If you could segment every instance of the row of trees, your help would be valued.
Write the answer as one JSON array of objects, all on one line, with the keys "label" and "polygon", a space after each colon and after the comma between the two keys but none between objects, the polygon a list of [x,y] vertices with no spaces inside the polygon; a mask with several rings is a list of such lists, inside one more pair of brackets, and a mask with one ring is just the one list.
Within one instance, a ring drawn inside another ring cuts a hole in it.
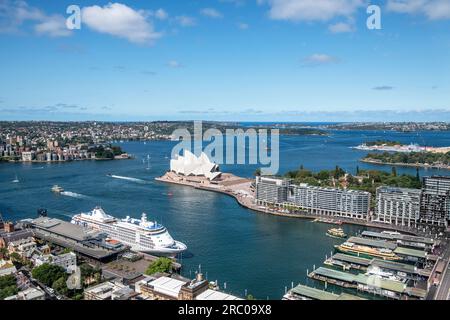
[{"label": "row of trees", "polygon": [[[31,273],[34,278],[46,286],[50,287],[58,293],[71,299],[78,300],[83,298],[83,290],[71,289],[67,288],[67,280],[69,276],[66,272],[63,267],[58,266],[46,263],[44,263],[38,267],[34,268]],[[81,281],[84,285],[86,279],[91,279],[93,278],[99,282],[98,275],[99,273],[101,279],[101,272],[94,268],[86,264],[82,264],[80,267],[81,271]],[[90,280],[89,283],[93,283]]]},{"label": "row of trees", "polygon": [[145,274],[150,275],[160,272],[163,273],[170,272],[172,268],[172,260],[166,257],[161,257],[151,263],[147,269],[145,273]]},{"label": "row of trees", "polygon": [[421,183],[418,170],[416,176],[404,174],[398,175],[395,167],[393,167],[391,173],[378,170],[361,170],[357,167],[357,173],[355,176],[346,172],[338,166],[333,170],[322,170],[316,173],[306,169],[302,166],[297,170],[289,171],[284,176],[294,181],[294,183],[308,183],[309,185],[325,187],[340,187],[343,185],[350,189],[361,190],[370,192],[374,195],[376,191],[376,188],[382,185],[409,188],[421,188]]},{"label": "row of trees", "polygon": [[123,153],[123,152],[120,146],[113,146],[107,147],[101,146],[97,146],[90,149],[88,150],[91,152],[95,152],[95,157],[101,159],[114,159],[114,157]]},{"label": "row of trees", "polygon": [[391,146],[402,145],[402,143],[398,141],[382,140],[377,140],[375,141],[371,141],[364,143],[368,146]]},{"label": "row of trees", "polygon": [[385,152],[383,153],[369,153],[363,158],[367,160],[371,160],[371,159],[380,161],[383,163],[391,163],[414,164],[424,164],[437,165],[441,164],[446,165],[450,165],[450,152],[444,153],[420,152],[413,152],[409,153],[401,152],[395,152],[393,153]]}]

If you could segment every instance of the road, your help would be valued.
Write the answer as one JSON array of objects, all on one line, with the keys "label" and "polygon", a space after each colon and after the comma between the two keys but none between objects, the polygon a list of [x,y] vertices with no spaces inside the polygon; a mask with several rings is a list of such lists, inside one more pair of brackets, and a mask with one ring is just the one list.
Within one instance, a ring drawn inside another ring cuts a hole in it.
[{"label": "road", "polygon": [[446,261],[446,265],[444,273],[440,284],[437,290],[437,293],[435,297],[436,300],[448,300],[449,298],[450,286],[450,267],[449,263],[450,259],[450,245],[448,242],[445,244],[446,250],[442,259]]},{"label": "road", "polygon": [[37,280],[32,278],[31,274],[29,270],[23,267],[21,270],[24,274],[26,276],[27,276],[30,281],[35,287],[39,287],[41,289],[45,292],[47,297],[45,298],[48,300],[56,300],[57,298],[57,297],[53,292],[49,291],[49,288],[48,288]]}]

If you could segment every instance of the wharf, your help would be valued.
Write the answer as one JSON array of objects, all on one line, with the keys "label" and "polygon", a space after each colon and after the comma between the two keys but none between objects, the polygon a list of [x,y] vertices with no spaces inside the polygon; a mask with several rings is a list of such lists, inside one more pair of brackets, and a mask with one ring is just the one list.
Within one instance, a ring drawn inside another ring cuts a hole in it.
[{"label": "wharf", "polygon": [[128,248],[125,246],[109,246],[99,240],[97,231],[91,231],[77,225],[56,218],[40,217],[35,219],[24,220],[22,221],[33,234],[37,238],[50,242],[62,247],[71,249],[76,252],[88,258],[100,261],[104,261],[114,259],[121,253],[125,252]]},{"label": "wharf", "polygon": [[367,269],[371,262],[371,260],[369,259],[364,258],[340,253],[336,253],[331,257],[326,260],[325,260],[324,264],[332,266],[338,266],[345,270],[355,269],[356,270],[363,270]]},{"label": "wharf", "polygon": [[367,300],[357,296],[345,293],[337,294],[314,288],[303,285],[298,285],[289,291],[283,298],[283,300]]},{"label": "wharf", "polygon": [[373,240],[365,238],[357,237],[353,236],[348,239],[347,242],[350,242],[358,245],[375,248],[380,248],[384,249],[395,250],[397,247],[397,245],[393,243],[381,240]]},{"label": "wharf", "polygon": [[400,246],[409,247],[417,249],[428,250],[433,248],[434,246],[439,244],[440,240],[435,240],[431,238],[396,233],[392,233],[369,231],[366,230],[362,232],[361,236],[367,238],[378,240],[382,240],[391,242],[395,243]]},{"label": "wharf", "polygon": [[417,299],[424,299],[426,295],[426,290],[408,287],[405,283],[398,281],[381,278],[373,275],[358,274],[354,274],[321,267],[311,272],[309,275],[310,278],[346,288],[351,288],[366,292],[380,295],[388,298],[399,299],[407,298],[408,296]]}]

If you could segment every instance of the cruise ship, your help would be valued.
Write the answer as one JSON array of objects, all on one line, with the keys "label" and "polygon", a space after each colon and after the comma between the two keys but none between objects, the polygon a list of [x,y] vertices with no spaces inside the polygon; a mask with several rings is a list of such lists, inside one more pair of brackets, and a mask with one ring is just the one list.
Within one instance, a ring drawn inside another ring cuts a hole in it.
[{"label": "cruise ship", "polygon": [[133,251],[148,253],[168,254],[170,255],[179,253],[184,251],[188,248],[184,243],[174,240],[164,226],[155,222],[148,221],[145,213],[143,213],[141,219],[135,219],[128,216],[124,219],[119,219],[107,214],[101,207],[97,207],[87,213],[81,213],[72,217],[72,223],[102,232],[108,235],[111,239],[119,241],[126,245],[130,246]]}]

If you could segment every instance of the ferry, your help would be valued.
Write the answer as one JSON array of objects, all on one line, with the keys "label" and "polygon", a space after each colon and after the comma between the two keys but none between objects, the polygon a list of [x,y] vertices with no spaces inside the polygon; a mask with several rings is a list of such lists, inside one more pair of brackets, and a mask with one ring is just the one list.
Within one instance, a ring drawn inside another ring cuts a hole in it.
[{"label": "ferry", "polygon": [[326,233],[327,236],[335,238],[347,238],[347,235],[342,228],[330,228]]},{"label": "ferry", "polygon": [[345,242],[340,245],[335,245],[336,250],[343,253],[370,258],[377,257],[386,260],[402,260],[402,258],[396,255],[392,250],[383,248],[373,248],[365,246],[361,246],[350,242]]},{"label": "ferry", "polygon": [[61,187],[57,185],[54,185],[51,190],[52,192],[56,193],[60,193],[64,192],[64,189]]},{"label": "ferry", "polygon": [[110,215],[106,214],[104,210],[100,207],[96,207],[90,212],[78,214],[72,217],[72,223],[78,225],[105,233],[111,239],[119,241],[126,245],[130,246],[131,250],[146,253],[175,255],[184,251],[188,248],[184,243],[174,240],[164,226],[156,222],[148,221],[145,213],[143,213],[141,219],[135,219],[128,216],[124,219],[118,219]]}]

